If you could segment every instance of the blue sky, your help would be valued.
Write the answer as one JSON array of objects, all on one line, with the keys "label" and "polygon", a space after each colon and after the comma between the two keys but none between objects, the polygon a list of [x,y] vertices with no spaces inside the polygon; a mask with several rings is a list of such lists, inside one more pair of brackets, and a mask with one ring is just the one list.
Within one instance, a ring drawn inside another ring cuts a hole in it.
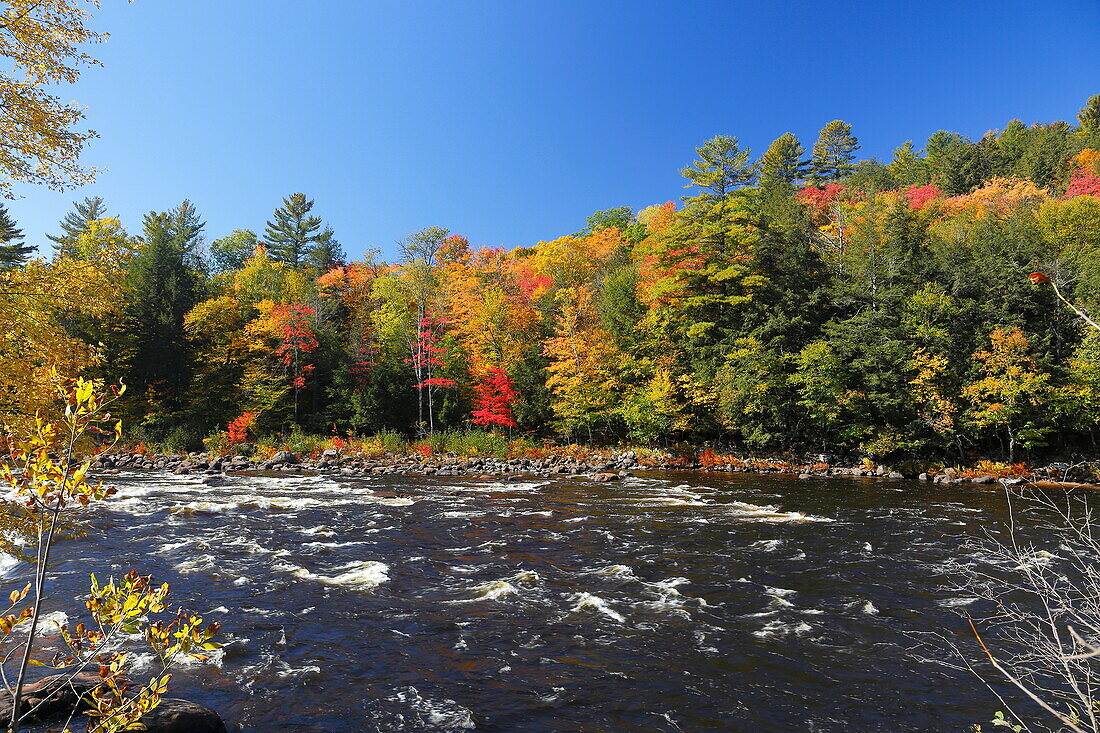
[{"label": "blue sky", "polygon": [[751,2],[695,0],[691,2],[331,0],[309,3],[274,0],[105,1],[94,25],[112,34],[109,44],[93,49],[104,63],[63,94],[87,106],[90,125],[102,136],[87,151],[84,162],[106,168],[94,185],[61,194],[24,186],[9,208],[36,245],[77,198],[96,193],[135,231],[142,213],[192,199],[206,218],[209,240],[241,227],[259,231],[284,194],[306,191],[352,257],[373,246],[392,256],[397,238],[433,224],[467,235],[474,244],[522,246],[580,229],[590,212],[623,204],[639,208],[683,195],[678,169],[693,160],[693,148],[715,134],[733,134],[758,154],[779,134],[792,130],[809,146],[823,124],[838,117],[852,123],[866,154],[887,158],[896,145],[947,128],[975,137],[1016,117],[1029,122],[1072,118],[1088,96],[1100,92],[1100,1],[868,2]]}]

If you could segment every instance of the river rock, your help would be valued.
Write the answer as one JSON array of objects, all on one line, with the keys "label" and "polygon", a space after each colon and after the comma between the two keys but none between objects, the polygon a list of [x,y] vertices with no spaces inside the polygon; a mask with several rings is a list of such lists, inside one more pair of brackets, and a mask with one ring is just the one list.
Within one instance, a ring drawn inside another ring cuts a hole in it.
[{"label": "river rock", "polygon": [[287,464],[292,464],[297,463],[297,457],[294,453],[287,451],[277,451],[265,464],[272,467]]},{"label": "river rock", "polygon": [[602,483],[620,480],[622,477],[615,473],[603,472],[596,473],[591,476],[591,480]]},{"label": "river rock", "polygon": [[896,479],[900,479],[904,478],[903,474],[896,471],[892,471],[887,474],[887,478]]},{"label": "river rock", "polygon": [[232,482],[222,475],[207,475],[202,480],[202,484],[213,487],[218,487],[227,485]]},{"label": "river rock", "polygon": [[199,704],[180,699],[164,698],[158,707],[141,718],[141,722],[146,728],[147,733],[227,733],[226,726],[216,712]]},{"label": "river rock", "polygon": [[982,476],[977,476],[970,479],[971,483],[978,484],[993,484],[996,480],[993,476],[985,475],[980,475]]},{"label": "river rock", "polygon": [[925,472],[921,472],[917,477],[917,479],[921,481],[925,481],[925,482],[930,480],[929,474]]},{"label": "river rock", "polygon": [[[69,675],[63,674],[50,675],[35,682],[23,686],[24,691],[20,706],[25,712],[37,707],[37,713],[25,721],[31,723],[43,723],[62,718],[69,715],[77,705],[81,696],[98,686],[103,681],[97,674],[79,673],[67,684]],[[11,697],[6,690],[0,690],[0,719],[7,721],[11,715]]]}]

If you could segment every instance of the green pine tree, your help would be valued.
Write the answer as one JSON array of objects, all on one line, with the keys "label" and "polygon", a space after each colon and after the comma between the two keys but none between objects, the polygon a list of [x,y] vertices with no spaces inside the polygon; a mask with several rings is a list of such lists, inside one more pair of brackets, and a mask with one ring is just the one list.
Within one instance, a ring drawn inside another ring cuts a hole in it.
[{"label": "green pine tree", "polygon": [[196,267],[196,252],[200,242],[203,225],[191,203],[186,201],[170,212],[151,212],[145,216],[142,239],[144,244],[130,265],[126,279],[128,298],[126,305],[127,354],[125,370],[135,413],[143,417],[151,413],[167,414],[181,406],[188,384],[190,371],[189,346],[183,324],[184,316],[204,297],[202,276]]},{"label": "green pine tree", "polygon": [[700,158],[691,165],[682,169],[679,173],[690,181],[684,188],[699,187],[704,191],[697,199],[710,203],[722,204],[731,193],[738,188],[751,184],[755,176],[754,167],[749,164],[750,150],[740,148],[737,138],[719,134],[695,150]]},{"label": "green pine tree", "polygon": [[820,132],[812,150],[810,182],[818,186],[843,178],[854,170],[855,153],[860,147],[857,138],[852,135],[851,125],[839,120],[834,120],[826,125]]},{"label": "green pine tree", "polygon": [[204,241],[203,234],[205,223],[201,221],[196,208],[190,201],[185,199],[179,206],[168,213],[168,230],[173,238],[175,243],[182,251],[186,264],[193,269],[201,270],[203,265],[200,253]]},{"label": "green pine tree", "polygon": [[106,209],[102,197],[87,197],[81,202],[73,202],[73,210],[67,213],[59,224],[62,231],[61,235],[47,235],[48,239],[54,242],[54,247],[58,254],[66,256],[73,256],[75,243],[80,234],[86,231],[90,222],[107,216]]},{"label": "green pine tree", "polygon": [[283,199],[283,205],[274,211],[273,220],[266,222],[264,239],[268,249],[269,256],[294,268],[300,267],[313,247],[324,240],[327,235],[321,230],[322,222],[320,217],[309,214],[314,205],[313,199],[307,199],[304,193],[297,192]]},{"label": "green pine tree", "polygon": [[759,162],[759,185],[766,195],[783,194],[793,194],[798,181],[802,179],[806,172],[808,162],[804,160],[805,151],[796,136],[788,131],[773,141]]},{"label": "green pine tree", "polygon": [[302,262],[308,270],[317,273],[323,273],[345,262],[346,256],[331,227],[326,226],[312,246],[307,250]]},{"label": "green pine tree", "polygon": [[965,156],[970,145],[969,139],[958,133],[943,130],[939,130],[930,136],[925,145],[925,159],[930,181],[943,187],[946,179],[961,158]]},{"label": "green pine tree", "polygon": [[0,202],[0,269],[12,269],[24,265],[36,248],[23,242],[24,236],[22,231],[11,217],[6,207]]},{"label": "green pine tree", "polygon": [[899,146],[894,152],[892,160],[888,167],[890,172],[898,183],[903,186],[923,185],[928,183],[928,166],[911,141],[906,141],[903,145]]}]

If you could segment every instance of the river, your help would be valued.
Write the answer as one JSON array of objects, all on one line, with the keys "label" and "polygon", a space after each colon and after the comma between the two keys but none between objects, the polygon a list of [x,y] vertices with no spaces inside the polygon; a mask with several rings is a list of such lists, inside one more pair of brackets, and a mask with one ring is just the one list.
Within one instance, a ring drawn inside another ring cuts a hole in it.
[{"label": "river", "polygon": [[[943,571],[965,540],[1004,520],[1004,497],[999,492],[896,481],[652,473],[608,485],[579,480],[500,480],[389,476],[354,480],[319,476],[231,476],[229,486],[205,487],[199,477],[132,473],[110,478],[120,493],[93,514],[91,534],[61,543],[51,612],[77,616],[73,603],[91,570],[102,576],[135,568],[171,583],[175,600],[222,624],[225,650],[176,674],[172,693],[213,707],[241,731],[959,731],[990,718],[999,705],[977,679],[922,660],[911,636],[929,630],[962,634],[965,625],[956,611],[970,600],[950,590]],[[27,566],[5,563],[5,585],[15,586]]]}]

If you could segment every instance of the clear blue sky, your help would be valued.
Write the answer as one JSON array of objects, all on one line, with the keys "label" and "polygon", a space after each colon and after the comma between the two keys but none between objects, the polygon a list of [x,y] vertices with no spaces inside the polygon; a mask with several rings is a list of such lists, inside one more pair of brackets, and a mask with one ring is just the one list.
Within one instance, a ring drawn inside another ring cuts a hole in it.
[{"label": "clear blue sky", "polygon": [[396,239],[425,226],[438,225],[467,235],[474,244],[518,246],[576,231],[592,211],[624,204],[638,208],[682,195],[678,169],[693,159],[693,148],[716,133],[735,135],[758,155],[771,140],[789,129],[809,146],[823,124],[838,117],[852,123],[866,154],[885,158],[906,138],[920,142],[941,127],[976,137],[1016,116],[1028,122],[1072,119],[1087,97],[1100,91],[1100,1],[894,2],[889,0],[790,2],[686,1],[682,2],[334,0],[307,3],[282,0],[105,0],[95,26],[112,34],[109,44],[94,49],[104,63],[64,93],[87,106],[90,125],[102,135],[86,153],[85,162],[108,168],[91,187],[61,194],[26,187],[9,207],[34,244],[44,242],[73,199],[96,193],[136,232],[142,213],[192,199],[206,218],[208,240],[238,228],[261,229],[282,195],[306,191],[352,257],[373,246],[392,256]]}]

